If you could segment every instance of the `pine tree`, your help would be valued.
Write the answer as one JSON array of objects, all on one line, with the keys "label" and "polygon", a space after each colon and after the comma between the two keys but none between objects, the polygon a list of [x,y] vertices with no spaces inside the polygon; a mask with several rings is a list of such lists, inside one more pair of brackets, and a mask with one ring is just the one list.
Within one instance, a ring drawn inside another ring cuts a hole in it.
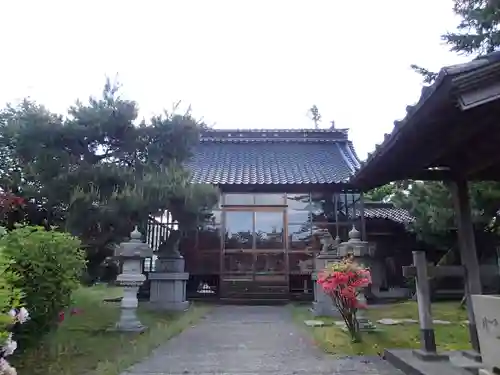
[{"label": "pine tree", "polygon": [[453,10],[455,14],[459,16],[461,20],[457,27],[457,32],[448,33],[441,37],[447,44],[451,46],[451,50],[460,53],[476,55],[483,55],[494,51],[500,46],[500,0],[455,0]]},{"label": "pine tree", "polygon": [[[452,32],[442,35],[442,40],[449,46],[451,50],[460,54],[471,55],[482,55],[493,52],[500,46],[500,0],[455,0],[453,8],[454,13],[459,16],[460,20],[456,32]],[[410,66],[414,71],[421,75],[425,84],[432,84],[437,76],[437,73],[414,64]]]}]

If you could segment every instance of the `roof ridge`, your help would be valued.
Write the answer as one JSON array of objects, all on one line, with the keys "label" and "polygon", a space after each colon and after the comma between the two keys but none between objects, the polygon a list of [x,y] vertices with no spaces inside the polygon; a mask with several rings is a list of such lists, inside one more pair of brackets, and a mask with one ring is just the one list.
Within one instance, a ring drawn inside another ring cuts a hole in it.
[{"label": "roof ridge", "polygon": [[240,142],[261,142],[265,143],[270,142],[312,142],[316,143],[338,141],[348,141],[348,129],[240,129],[206,129],[201,132],[200,141]]},{"label": "roof ridge", "polygon": [[207,128],[202,131],[202,133],[207,132],[221,133],[242,132],[248,132],[252,133],[267,132],[290,133],[293,132],[330,133],[337,133],[335,132],[345,133],[349,131],[349,128],[322,128],[318,129],[314,128],[245,128],[216,128]]}]

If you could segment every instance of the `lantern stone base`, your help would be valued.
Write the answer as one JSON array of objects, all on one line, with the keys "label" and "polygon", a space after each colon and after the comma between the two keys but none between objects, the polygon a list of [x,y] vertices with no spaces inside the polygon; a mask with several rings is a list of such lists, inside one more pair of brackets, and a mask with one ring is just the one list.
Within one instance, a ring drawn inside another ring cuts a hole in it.
[{"label": "lantern stone base", "polygon": [[189,273],[181,272],[153,272],[149,274],[150,286],[150,306],[155,309],[173,311],[184,311],[189,308],[189,303],[186,299],[186,285],[189,277]]},{"label": "lantern stone base", "polygon": [[330,297],[325,294],[321,286],[316,282],[317,278],[317,274],[315,272],[312,276],[314,288],[314,292],[315,300],[312,304],[311,313],[316,317],[322,316],[333,317],[339,318],[341,315],[338,310],[334,305]]},{"label": "lantern stone base", "polygon": [[123,310],[121,315],[120,320],[115,326],[115,327],[110,329],[110,331],[129,332],[135,332],[139,333],[147,330],[147,327],[141,324],[136,315],[135,311],[131,310]]}]

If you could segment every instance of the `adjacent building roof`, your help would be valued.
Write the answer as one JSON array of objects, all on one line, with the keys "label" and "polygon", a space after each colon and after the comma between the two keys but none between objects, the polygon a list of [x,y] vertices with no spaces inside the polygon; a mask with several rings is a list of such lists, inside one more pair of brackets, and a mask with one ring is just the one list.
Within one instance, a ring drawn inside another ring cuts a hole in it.
[{"label": "adjacent building roof", "polygon": [[364,214],[365,218],[370,219],[385,219],[390,220],[397,223],[403,224],[407,224],[412,222],[416,219],[406,210],[402,208],[395,207],[392,203],[372,202],[365,202],[364,207]]},{"label": "adjacent building roof", "polygon": [[295,129],[235,130],[209,129],[204,132],[191,160],[188,165],[193,175],[193,182],[220,185],[238,185],[327,184],[346,183],[361,165],[348,136],[346,129]]}]

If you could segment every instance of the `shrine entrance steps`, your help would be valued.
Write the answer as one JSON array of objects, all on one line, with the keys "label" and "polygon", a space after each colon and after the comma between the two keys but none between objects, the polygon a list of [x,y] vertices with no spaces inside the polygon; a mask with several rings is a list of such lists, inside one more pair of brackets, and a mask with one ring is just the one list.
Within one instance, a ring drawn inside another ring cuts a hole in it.
[{"label": "shrine entrance steps", "polygon": [[314,346],[310,338],[305,335],[304,328],[298,326],[293,322],[289,309],[282,306],[218,306],[195,326],[188,329],[153,352],[151,356],[121,375],[177,375],[184,374],[199,375],[204,374],[259,375],[303,375],[307,374],[322,375],[401,375],[403,374],[379,357],[335,357],[327,355]]}]

